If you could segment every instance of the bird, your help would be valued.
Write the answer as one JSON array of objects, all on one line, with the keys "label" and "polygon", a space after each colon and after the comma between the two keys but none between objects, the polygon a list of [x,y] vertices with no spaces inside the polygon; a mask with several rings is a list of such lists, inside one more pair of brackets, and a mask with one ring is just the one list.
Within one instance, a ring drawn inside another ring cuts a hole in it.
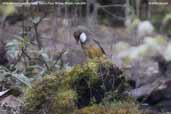
[{"label": "bird", "polygon": [[73,35],[78,45],[80,43],[83,50],[86,56],[90,59],[99,58],[104,57],[102,58],[106,57],[106,54],[104,50],[100,44],[99,41],[96,40],[92,38],[90,34],[86,31],[82,29],[79,29],[75,31]]},{"label": "bird", "polygon": [[[107,91],[108,91],[119,85],[120,81],[121,80],[119,76],[123,73],[123,71],[109,60],[106,53],[99,42],[100,41],[95,40],[92,34],[88,31],[84,29],[80,28],[73,33],[73,35],[74,37],[77,43],[77,44],[81,44],[82,49],[86,56],[87,56],[88,60],[96,60],[94,61],[98,63],[97,73],[99,74],[99,78],[103,80],[102,81],[104,85],[104,90]],[[97,94],[96,94],[95,93],[95,98],[97,101],[101,100],[101,96],[97,96]],[[101,92],[100,90],[99,92]],[[97,90],[96,92],[97,93]]]}]

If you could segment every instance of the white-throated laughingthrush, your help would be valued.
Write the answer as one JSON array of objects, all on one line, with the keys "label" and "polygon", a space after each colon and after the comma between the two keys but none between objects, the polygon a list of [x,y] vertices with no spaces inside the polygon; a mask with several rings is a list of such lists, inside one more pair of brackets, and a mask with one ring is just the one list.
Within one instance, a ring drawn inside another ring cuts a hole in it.
[{"label": "white-throated laughingthrush", "polygon": [[80,43],[83,50],[86,56],[91,59],[98,58],[106,58],[106,56],[105,52],[98,41],[94,39],[90,38],[90,36],[87,31],[86,31],[79,29],[80,30],[76,30],[73,35],[77,43]]}]

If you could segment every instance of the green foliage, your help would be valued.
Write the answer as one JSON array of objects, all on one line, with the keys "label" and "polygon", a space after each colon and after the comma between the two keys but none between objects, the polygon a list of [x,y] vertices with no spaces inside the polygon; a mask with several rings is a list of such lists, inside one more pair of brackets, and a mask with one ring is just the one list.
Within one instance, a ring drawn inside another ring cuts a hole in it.
[{"label": "green foliage", "polygon": [[[4,16],[5,17],[10,15],[16,12],[16,7],[14,5],[10,4],[8,5],[0,5],[0,14]],[[4,9],[5,9],[5,10],[4,11]]]}]

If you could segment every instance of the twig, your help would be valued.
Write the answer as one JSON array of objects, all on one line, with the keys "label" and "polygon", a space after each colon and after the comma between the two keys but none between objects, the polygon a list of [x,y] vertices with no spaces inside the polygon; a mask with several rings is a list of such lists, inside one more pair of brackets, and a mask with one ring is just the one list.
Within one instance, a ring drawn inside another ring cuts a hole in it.
[{"label": "twig", "polygon": [[55,63],[52,65],[55,66],[59,60],[66,51],[64,48],[60,53],[56,59]]},{"label": "twig", "polygon": [[45,65],[48,71],[50,71],[50,68],[46,61],[42,58],[38,57],[39,58],[33,58],[36,59],[41,62]]},{"label": "twig", "polygon": [[22,48],[22,52],[30,61],[31,59],[31,57],[26,53],[24,48]]},{"label": "twig", "polygon": [[38,28],[38,25],[36,24],[34,24],[34,29],[36,37],[37,44],[39,49],[41,50],[42,46],[41,40],[40,40],[37,28]]},{"label": "twig", "polygon": [[[37,23],[33,23],[33,27],[35,32],[37,44],[38,44],[38,47],[41,51],[42,45],[42,43],[39,36],[38,30],[38,26],[47,15],[48,14],[44,14],[44,16],[40,18],[40,19]],[[32,11],[31,13],[32,21],[34,18],[32,14]],[[30,12],[31,10],[31,5],[30,7]]]}]

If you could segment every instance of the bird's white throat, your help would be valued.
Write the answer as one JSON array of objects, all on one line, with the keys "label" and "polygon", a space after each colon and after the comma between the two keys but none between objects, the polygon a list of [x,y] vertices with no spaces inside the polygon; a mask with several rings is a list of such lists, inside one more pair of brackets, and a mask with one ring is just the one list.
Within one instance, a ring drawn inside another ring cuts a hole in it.
[{"label": "bird's white throat", "polygon": [[82,34],[81,32],[80,38],[80,42],[83,43],[87,40],[87,35],[83,32]]}]

